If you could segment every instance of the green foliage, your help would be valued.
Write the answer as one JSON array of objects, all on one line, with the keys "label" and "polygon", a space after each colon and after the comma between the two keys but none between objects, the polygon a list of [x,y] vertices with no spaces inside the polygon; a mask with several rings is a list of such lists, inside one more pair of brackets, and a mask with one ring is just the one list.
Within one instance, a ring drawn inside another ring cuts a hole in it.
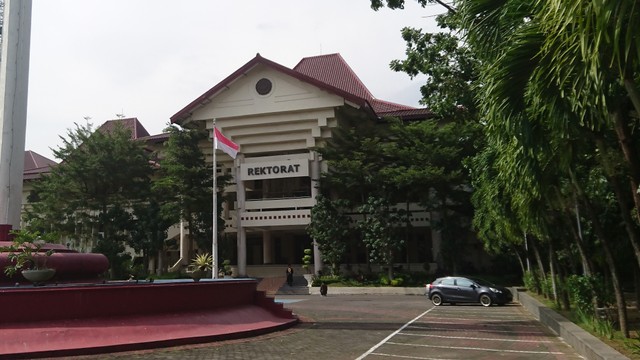
[{"label": "green foliage", "polygon": [[624,344],[625,348],[629,350],[632,354],[636,355],[640,355],[640,339],[634,338],[630,339],[626,339],[624,340]]},{"label": "green foliage", "polygon": [[595,278],[576,275],[570,275],[567,280],[567,285],[569,292],[571,302],[577,309],[580,313],[591,316],[594,315],[593,296],[595,292]]},{"label": "green foliage", "polygon": [[205,271],[211,270],[213,266],[213,260],[212,255],[208,253],[203,253],[205,254],[197,254],[192,260],[190,264],[193,268],[198,270]]},{"label": "green foliage", "polygon": [[231,265],[231,261],[229,259],[225,259],[222,264],[222,271],[224,276],[230,276],[233,274]]},{"label": "green foliage", "polygon": [[594,315],[595,314],[586,313],[578,309],[576,312],[576,316],[578,320],[578,323],[585,327],[600,337],[608,339],[613,339],[614,329],[613,324],[611,320],[604,318],[600,318]]},{"label": "green foliage", "polygon": [[44,234],[37,232],[22,229],[10,232],[14,237],[12,244],[7,247],[0,248],[0,252],[8,252],[8,263],[3,270],[8,277],[12,277],[17,272],[27,269],[47,269],[47,258],[53,254],[53,250],[41,251],[41,249],[48,241],[52,241],[56,239],[56,235],[52,233]]},{"label": "green foliage", "polygon": [[[212,167],[206,164],[201,147],[207,145],[207,132],[202,130],[185,129],[170,125],[166,130],[170,135],[164,149],[164,155],[160,162],[158,177],[153,184],[153,189],[160,199],[161,206],[160,214],[176,223],[183,219],[188,224],[190,237],[203,249],[211,248],[213,210],[211,205],[212,193]],[[216,182],[220,190],[226,183],[226,179]],[[218,197],[218,209],[221,209],[222,197]],[[223,222],[219,218],[218,229],[223,229]]]},{"label": "green foliage", "polygon": [[388,265],[389,271],[389,277],[393,278],[393,262],[396,251],[398,251],[405,242],[400,232],[401,226],[406,223],[406,218],[407,214],[401,210],[397,211],[392,211],[389,202],[384,199],[370,197],[366,204],[362,205],[359,209],[361,213],[365,214],[364,220],[360,221],[358,225],[363,235],[363,241],[369,254],[371,261],[381,264]]},{"label": "green foliage", "polygon": [[316,197],[316,203],[311,210],[311,221],[306,230],[317,245],[323,257],[323,261],[329,264],[333,275],[338,275],[341,261],[346,251],[349,240],[348,236],[350,233],[348,218],[339,209],[342,202],[336,201],[332,201],[326,197],[320,195]]},{"label": "green foliage", "polygon": [[540,294],[542,291],[541,279],[536,271],[527,271],[524,273],[523,280],[524,286],[530,291]]},{"label": "green foliage", "polygon": [[302,259],[302,264],[303,270],[304,268],[307,273],[310,273],[310,267],[312,263],[312,258],[311,253],[312,255],[312,250],[308,248],[306,249],[304,249],[304,255]]},{"label": "green foliage", "polygon": [[113,128],[109,130],[92,131],[91,125],[81,126],[76,124],[76,128],[68,131],[66,138],[62,138],[63,145],[54,151],[54,155],[61,160],[60,164],[52,168],[51,172],[34,183],[34,192],[30,197],[31,207],[27,209],[27,220],[30,228],[57,232],[62,236],[66,236],[93,245],[93,250],[105,254],[109,260],[112,270],[122,263],[124,245],[131,242],[131,231],[136,228],[136,216],[133,209],[140,209],[138,205],[146,203],[149,196],[152,170],[149,155],[141,142],[131,141],[131,130],[123,128],[119,123]]}]

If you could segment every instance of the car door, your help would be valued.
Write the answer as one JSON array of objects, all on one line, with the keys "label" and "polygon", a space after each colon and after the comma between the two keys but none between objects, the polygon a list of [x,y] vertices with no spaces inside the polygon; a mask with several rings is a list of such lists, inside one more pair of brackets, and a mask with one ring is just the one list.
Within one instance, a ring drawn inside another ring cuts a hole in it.
[{"label": "car door", "polygon": [[439,288],[441,295],[442,293],[443,302],[455,302],[456,297],[457,293],[455,282],[455,278],[444,278],[438,285],[438,290]]},{"label": "car door", "polygon": [[456,293],[457,291],[456,297],[458,302],[473,302],[477,301],[478,296],[476,291],[477,287],[474,282],[469,279],[465,278],[456,278]]}]

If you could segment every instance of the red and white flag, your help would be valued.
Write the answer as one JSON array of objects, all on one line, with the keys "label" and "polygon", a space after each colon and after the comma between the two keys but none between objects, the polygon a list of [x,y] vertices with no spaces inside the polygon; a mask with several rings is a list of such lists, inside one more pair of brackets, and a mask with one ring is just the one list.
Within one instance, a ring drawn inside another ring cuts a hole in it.
[{"label": "red and white flag", "polygon": [[235,159],[239,150],[239,145],[235,143],[226,137],[214,126],[214,149],[219,149],[223,151],[233,158]]}]

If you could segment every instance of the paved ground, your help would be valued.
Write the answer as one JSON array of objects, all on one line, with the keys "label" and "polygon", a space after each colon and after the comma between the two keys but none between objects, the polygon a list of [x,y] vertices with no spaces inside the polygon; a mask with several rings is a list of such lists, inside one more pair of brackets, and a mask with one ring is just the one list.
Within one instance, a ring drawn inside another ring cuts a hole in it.
[{"label": "paved ground", "polygon": [[328,297],[312,296],[285,296],[277,298],[299,315],[303,323],[294,328],[268,335],[247,339],[184,347],[86,357],[74,357],[69,359],[263,359],[365,359],[369,360],[390,359],[495,359],[580,359],[573,349],[538,322],[519,305],[486,308],[476,305],[448,306],[434,307],[422,296],[392,295],[350,295],[332,296]]}]

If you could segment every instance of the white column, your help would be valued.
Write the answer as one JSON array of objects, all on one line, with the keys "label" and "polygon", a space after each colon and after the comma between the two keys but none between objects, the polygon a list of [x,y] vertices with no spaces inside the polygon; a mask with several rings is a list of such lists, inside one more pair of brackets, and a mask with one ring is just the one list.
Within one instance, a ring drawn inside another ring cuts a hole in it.
[{"label": "white column", "polygon": [[244,158],[244,154],[238,154],[234,164],[235,177],[236,183],[237,201],[236,216],[237,222],[236,226],[237,230],[237,254],[238,276],[242,277],[247,275],[247,260],[246,237],[246,232],[242,225],[241,217],[242,217],[245,207],[245,200],[246,196],[243,181],[241,177],[240,164],[243,163]]},{"label": "white column", "polygon": [[19,229],[21,215],[26,125],[30,37],[32,0],[4,0],[4,19],[0,67],[0,99],[2,106],[0,113],[0,224],[9,224]]},{"label": "white column", "polygon": [[[315,204],[315,199],[319,193],[321,169],[319,154],[313,150],[312,157],[313,157],[310,170],[311,182],[311,194]],[[323,266],[321,253],[317,245],[314,240],[313,245],[314,273],[315,274],[322,270]]]},{"label": "white column", "polygon": [[237,248],[238,246],[238,276],[243,277],[247,276],[247,255],[246,234],[246,230],[243,228],[239,228],[238,231]]}]

